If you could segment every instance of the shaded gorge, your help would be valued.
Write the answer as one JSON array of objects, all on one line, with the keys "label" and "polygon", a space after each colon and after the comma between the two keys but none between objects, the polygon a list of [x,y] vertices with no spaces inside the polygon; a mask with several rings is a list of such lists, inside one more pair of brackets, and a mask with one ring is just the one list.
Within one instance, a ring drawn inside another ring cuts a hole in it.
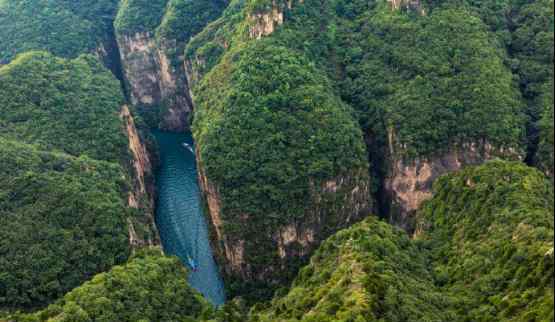
[{"label": "shaded gorge", "polygon": [[159,230],[165,254],[178,256],[190,270],[189,283],[215,305],[220,305],[224,303],[225,299],[223,284],[218,268],[214,260],[209,240],[207,224],[203,212],[198,184],[196,162],[193,148],[194,144],[190,133],[174,133],[155,131],[153,133],[159,145],[160,157],[160,166],[157,172],[157,184],[158,196],[156,222]]}]

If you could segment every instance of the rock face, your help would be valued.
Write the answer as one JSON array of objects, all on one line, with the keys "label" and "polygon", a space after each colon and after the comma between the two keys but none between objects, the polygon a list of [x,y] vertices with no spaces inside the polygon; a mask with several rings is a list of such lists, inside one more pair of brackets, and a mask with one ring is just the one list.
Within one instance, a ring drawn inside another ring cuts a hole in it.
[{"label": "rock face", "polygon": [[137,232],[136,225],[132,219],[128,218],[129,242],[134,247],[148,245],[158,245],[160,243],[156,227],[154,222],[153,197],[153,192],[147,181],[152,174],[152,164],[146,148],[142,141],[137,129],[132,115],[127,104],[121,108],[120,116],[124,124],[129,143],[129,150],[131,154],[131,166],[133,170],[133,187],[128,196],[128,206],[135,209],[143,209],[145,218],[141,218],[141,225],[148,227],[150,233],[141,237]]},{"label": "rock face", "polygon": [[165,130],[180,131],[188,127],[188,119],[192,109],[192,105],[188,96],[189,91],[184,75],[175,67],[167,53],[169,49],[176,47],[175,41],[162,40],[157,42],[152,34],[147,32],[142,32],[132,35],[121,35],[117,36],[125,79],[129,88],[130,99],[133,104],[145,108],[158,109],[160,128]]},{"label": "rock face", "polygon": [[417,12],[422,15],[425,15],[425,11],[423,7],[422,9],[421,1],[419,0],[388,0],[389,3],[393,11],[394,10],[404,10]]},{"label": "rock face", "polygon": [[[208,180],[200,165],[199,168],[199,182],[208,210],[208,218],[212,225],[212,239],[214,248],[221,265],[228,276],[238,277],[247,281],[261,281],[268,282],[277,281],[280,277],[276,275],[276,271],[285,270],[291,262],[310,255],[321,242],[339,229],[345,228],[363,219],[372,208],[368,180],[358,180],[367,176],[364,172],[338,178],[313,187],[312,200],[306,202],[316,204],[303,218],[298,218],[280,226],[274,232],[260,232],[260,238],[267,240],[266,235],[271,235],[272,253],[277,253],[278,263],[264,265],[265,269],[260,269],[260,265],[249,263],[247,257],[252,251],[252,240],[246,241],[224,231],[224,220],[222,216],[222,203],[220,194],[217,187]],[[247,227],[251,218],[248,214],[243,214],[237,224]]]},{"label": "rock face", "polygon": [[[512,150],[497,149],[485,141],[477,143],[468,143],[452,147],[446,152],[431,157],[414,159],[409,161],[401,158],[391,158],[388,175],[385,179],[385,193],[390,205],[390,221],[407,230],[414,230],[414,215],[424,201],[432,198],[432,185],[437,178],[443,175],[460,170],[466,166],[479,165],[498,156],[504,156],[510,158],[521,159],[516,151]],[[394,149],[390,144],[390,152]]]},{"label": "rock face", "polygon": [[282,9],[278,7],[274,0],[273,6],[270,12],[262,13],[256,13],[251,15],[250,18],[252,24],[249,30],[249,36],[253,39],[258,39],[264,36],[267,36],[273,33],[278,26],[283,24],[284,20],[284,17]]}]

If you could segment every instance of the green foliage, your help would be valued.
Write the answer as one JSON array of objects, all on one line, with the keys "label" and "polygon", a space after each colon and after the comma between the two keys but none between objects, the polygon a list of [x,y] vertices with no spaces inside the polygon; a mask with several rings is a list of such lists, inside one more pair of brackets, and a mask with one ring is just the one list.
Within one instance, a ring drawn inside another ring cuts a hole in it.
[{"label": "green foliage", "polygon": [[65,295],[60,301],[44,310],[33,315],[21,316],[18,321],[27,322],[49,321],[64,322],[106,321],[156,321],[165,322],[176,321],[189,322],[205,320],[213,316],[213,310],[209,303],[198,293],[191,288],[183,279],[188,273],[177,258],[162,256],[161,252],[156,250],[147,250],[133,256],[127,264],[114,267],[108,272],[96,275],[93,279]]},{"label": "green foliage", "polygon": [[343,321],[519,321],[540,322],[553,321],[553,281],[554,275],[553,252],[553,187],[539,171],[516,162],[493,161],[481,166],[468,168],[458,173],[439,178],[435,186],[435,195],[420,212],[420,230],[415,239],[409,239],[406,234],[374,218],[339,232],[322,244],[307,266],[301,270],[291,288],[285,294],[277,295],[271,303],[254,307],[250,315],[250,321],[308,322]]},{"label": "green foliage", "polygon": [[[0,205],[1,237],[0,266],[5,268],[0,275],[0,307],[10,309],[18,308],[33,309],[50,303],[95,274],[126,260],[129,250],[127,222],[143,222],[140,211],[132,211],[126,207],[128,193],[131,188],[128,142],[119,113],[123,100],[119,83],[94,57],[87,55],[71,60],[58,58],[44,52],[30,52],[20,55],[9,64],[0,68],[0,167]],[[142,228],[137,225],[136,230],[142,234]]]},{"label": "green foliage", "polygon": [[100,41],[106,38],[111,27],[111,23],[119,0],[84,1],[66,0],[52,1],[30,0],[5,0],[0,2],[0,29],[2,33],[0,40],[0,64],[7,63],[20,53],[31,50],[46,50],[60,56],[73,58],[85,52],[91,52],[97,47]]},{"label": "green foliage", "polygon": [[122,0],[120,4],[117,16],[114,22],[115,29],[118,34],[131,34],[139,32],[153,32],[162,20],[168,0]]},{"label": "green foliage", "polygon": [[251,321],[299,321],[308,322],[357,321],[453,321],[453,316],[449,309],[449,298],[443,297],[433,284],[430,274],[427,270],[424,254],[403,232],[372,217],[365,221],[338,233],[324,242],[312,257],[309,265],[302,269],[287,295],[274,299],[269,308],[255,309],[251,317]]},{"label": "green foliage", "polygon": [[219,17],[226,4],[224,0],[204,0],[200,1],[184,0],[170,0],[161,23],[158,28],[157,32],[159,37],[170,39],[175,39],[179,41],[186,42],[193,36],[202,30],[208,22],[212,21]]},{"label": "green foliage", "polygon": [[244,10],[245,0],[232,0],[222,14],[220,18],[209,24],[199,33],[194,37],[190,41],[185,48],[185,56],[188,63],[192,64],[190,77],[194,83],[188,84],[194,88],[198,81],[214,67],[218,63],[228,47],[234,42],[235,35],[238,29],[240,29],[244,21],[245,14]]},{"label": "green foliage", "polygon": [[[347,100],[353,104],[361,114],[361,121],[375,135],[384,138],[386,129],[393,130],[395,143],[399,145],[406,156],[430,155],[439,152],[454,143],[473,142],[485,140],[497,146],[522,147],[524,135],[524,115],[517,88],[513,85],[511,72],[503,65],[503,56],[491,41],[482,22],[464,10],[447,8],[433,11],[431,15],[422,17],[413,17],[380,9],[371,16],[363,15],[359,23],[366,26],[355,24],[355,28],[364,28],[360,35],[361,41],[357,50],[343,50],[344,61],[348,61],[345,80],[340,83]],[[350,35],[346,33],[344,41],[352,42]],[[350,48],[347,43],[343,43],[342,48]]]},{"label": "green foliage", "polygon": [[[322,183],[340,177],[349,180],[337,195],[343,195],[368,179],[364,174],[367,164],[365,156],[362,135],[349,110],[333,93],[326,78],[320,73],[300,54],[266,42],[260,41],[227,54],[222,63],[213,70],[197,88],[194,134],[198,144],[200,161],[208,179],[217,186],[221,201],[225,234],[246,242],[245,258],[256,271],[264,271],[266,266],[275,265],[279,259],[271,238],[277,227],[308,217],[319,209],[326,200],[325,193],[320,192]],[[322,218],[323,230],[338,228],[333,224],[343,221],[333,218],[333,210],[328,218]],[[330,207],[336,208],[334,201],[330,201]]]},{"label": "green foliage", "polygon": [[0,136],[22,142],[39,144],[43,150],[54,150],[77,156],[85,154],[99,160],[127,162],[128,155],[127,139],[118,113],[124,100],[119,83],[93,56],[85,55],[73,60],[64,60],[43,52],[30,52],[21,55],[11,63],[0,68]]},{"label": "green foliage", "polygon": [[[554,6],[553,1],[545,0],[538,1],[523,1],[523,4],[515,8],[516,13],[512,18],[514,26],[514,30],[510,49],[518,63],[518,72],[523,90],[523,95],[527,98],[533,99],[541,95],[545,82],[546,84],[553,75],[554,39]],[[541,109],[537,112],[541,113]]]},{"label": "green foliage", "polygon": [[209,22],[217,18],[226,5],[225,0],[203,0],[199,1],[185,0],[158,0],[154,1],[136,0],[122,0],[115,23],[116,31],[120,34],[131,34],[139,32],[156,32],[158,37],[180,41],[180,42],[187,41],[195,34],[201,31],[204,26]]},{"label": "green foliage", "polygon": [[553,321],[553,289],[554,267],[553,263],[554,213],[553,187],[540,172],[519,163],[493,161],[482,166],[469,168],[457,174],[441,177],[434,186],[435,197],[420,211],[425,232],[422,237],[432,249],[432,260],[437,282],[445,291],[457,297],[456,308],[463,321]]},{"label": "green foliage", "polygon": [[552,179],[555,174],[554,167],[554,123],[554,86],[553,79],[544,86],[544,93],[541,99],[543,110],[542,117],[540,123],[540,143],[538,157],[538,161],[540,168],[550,175]]},{"label": "green foliage", "polygon": [[85,156],[77,158],[67,155],[40,151],[36,148],[0,138],[0,268],[0,308],[7,309],[40,307],[53,301],[95,274],[126,260],[129,251],[126,218],[132,214],[126,208],[122,192],[128,189],[122,169],[116,164],[93,160]]}]

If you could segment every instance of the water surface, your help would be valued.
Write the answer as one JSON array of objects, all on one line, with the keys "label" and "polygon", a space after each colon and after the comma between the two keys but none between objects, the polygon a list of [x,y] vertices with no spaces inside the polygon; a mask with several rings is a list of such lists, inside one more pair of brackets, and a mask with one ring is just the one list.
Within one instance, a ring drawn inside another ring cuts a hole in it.
[{"label": "water surface", "polygon": [[161,165],[157,174],[158,199],[156,220],[165,253],[178,256],[186,266],[190,266],[191,260],[198,266],[196,271],[190,270],[189,283],[215,305],[221,305],[225,300],[223,285],[218,268],[214,260],[208,237],[208,231],[200,200],[200,193],[198,185],[196,163],[194,154],[182,144],[186,142],[193,147],[193,141],[190,134],[183,134],[154,131],[160,150]]}]

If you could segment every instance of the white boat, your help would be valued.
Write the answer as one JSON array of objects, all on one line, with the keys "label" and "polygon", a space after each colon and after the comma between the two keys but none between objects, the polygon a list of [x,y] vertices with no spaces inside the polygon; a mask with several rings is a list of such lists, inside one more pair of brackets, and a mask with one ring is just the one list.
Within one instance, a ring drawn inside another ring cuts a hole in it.
[{"label": "white boat", "polygon": [[187,256],[187,260],[188,264],[193,272],[197,272],[198,270],[198,266],[196,262],[196,261],[189,256]]},{"label": "white boat", "polygon": [[182,146],[187,149],[192,153],[194,154],[194,150],[192,146],[189,144],[185,142],[181,144],[183,145]]}]

